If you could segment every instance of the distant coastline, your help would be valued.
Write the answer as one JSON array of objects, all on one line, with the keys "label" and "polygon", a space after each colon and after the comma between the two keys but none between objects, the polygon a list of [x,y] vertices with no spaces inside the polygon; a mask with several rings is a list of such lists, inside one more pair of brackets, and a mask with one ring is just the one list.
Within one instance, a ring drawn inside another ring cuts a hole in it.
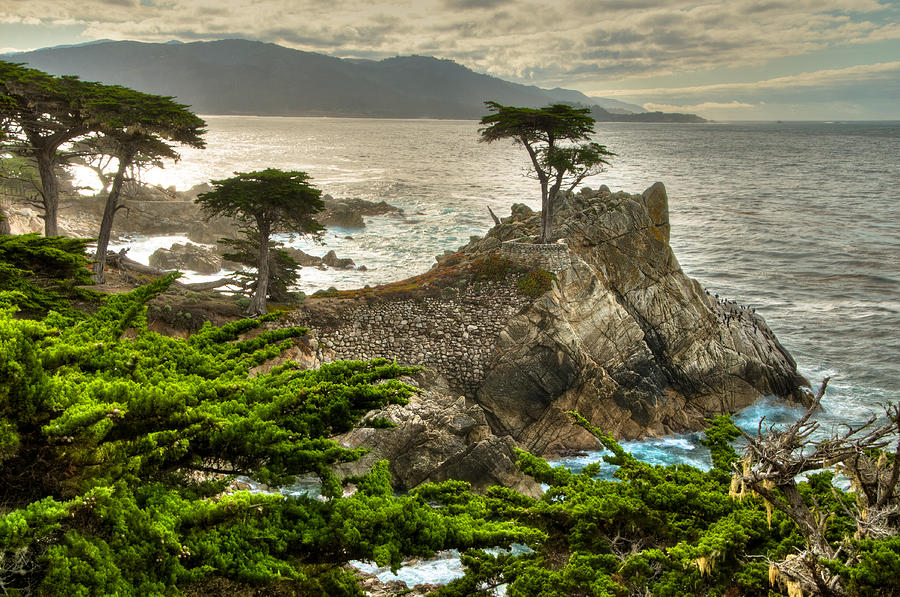
[{"label": "distant coastline", "polygon": [[547,89],[510,82],[471,70],[453,61],[426,56],[399,56],[382,60],[351,60],[287,48],[274,44],[231,39],[215,41],[171,44],[108,41],[72,46],[61,46],[20,53],[0,55],[0,59],[24,64],[55,75],[76,75],[85,80],[122,85],[140,91],[174,97],[197,113],[238,116],[260,116],[472,120],[480,119],[485,113],[484,101],[489,100],[506,105],[536,107],[562,103],[590,108],[597,122],[663,122],[702,123],[708,121],[694,114],[650,112],[638,105],[561,88]]}]

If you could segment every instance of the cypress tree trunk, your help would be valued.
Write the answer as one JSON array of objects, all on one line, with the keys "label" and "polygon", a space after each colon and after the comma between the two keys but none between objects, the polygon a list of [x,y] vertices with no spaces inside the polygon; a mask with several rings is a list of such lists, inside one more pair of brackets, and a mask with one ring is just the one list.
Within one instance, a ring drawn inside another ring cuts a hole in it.
[{"label": "cypress tree trunk", "polygon": [[541,223],[541,243],[545,244],[549,243],[552,227],[552,214],[551,195],[548,191],[546,184],[542,182],[542,200]]},{"label": "cypress tree trunk", "polygon": [[42,192],[42,201],[44,209],[45,236],[58,236],[59,187],[55,169],[55,152],[40,151],[35,154],[41,180]]},{"label": "cypress tree trunk", "polygon": [[10,235],[11,231],[6,212],[0,203],[0,235]]},{"label": "cypress tree trunk", "polygon": [[95,283],[102,284],[106,281],[104,272],[109,241],[114,217],[118,207],[118,202],[124,180],[125,171],[133,159],[129,153],[119,157],[119,166],[106,202],[99,232],[95,262],[93,266],[94,278]]},{"label": "cypress tree trunk", "polygon": [[267,312],[266,303],[266,299],[268,291],[269,271],[269,263],[268,254],[270,230],[269,223],[257,220],[260,235],[257,262],[257,280],[256,287],[247,311],[249,315],[254,316],[265,314]]}]

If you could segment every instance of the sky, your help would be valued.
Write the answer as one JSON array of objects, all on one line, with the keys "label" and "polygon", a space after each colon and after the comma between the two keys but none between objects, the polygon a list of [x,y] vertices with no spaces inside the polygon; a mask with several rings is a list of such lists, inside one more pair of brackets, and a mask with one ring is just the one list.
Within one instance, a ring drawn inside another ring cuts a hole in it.
[{"label": "sky", "polygon": [[157,42],[245,38],[346,58],[379,58],[415,54],[451,59],[479,72],[544,88],[562,87],[642,105],[645,109],[696,113],[715,120],[900,120],[900,0],[539,0],[260,0],[2,0],[0,7],[0,53],[106,39]]}]

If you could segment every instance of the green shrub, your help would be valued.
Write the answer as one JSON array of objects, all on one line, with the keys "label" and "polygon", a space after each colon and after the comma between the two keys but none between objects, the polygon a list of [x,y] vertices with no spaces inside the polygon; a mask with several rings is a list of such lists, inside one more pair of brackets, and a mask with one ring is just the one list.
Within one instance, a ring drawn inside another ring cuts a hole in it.
[{"label": "green shrub", "polygon": [[536,268],[520,277],[517,284],[519,291],[524,295],[534,299],[538,298],[552,287],[552,282],[556,279],[556,275],[544,269]]},{"label": "green shrub", "polygon": [[495,281],[503,280],[511,270],[513,266],[511,261],[497,254],[492,254],[474,261],[472,265],[472,270],[476,279]]},{"label": "green shrub", "polygon": [[100,296],[95,292],[79,287],[93,284],[84,251],[88,240],[59,237],[44,237],[37,234],[0,235],[0,291],[13,291],[20,294],[10,300],[28,315],[40,316],[52,310],[75,315],[72,306],[74,301],[99,302]]},{"label": "green shrub", "polygon": [[[305,332],[301,328],[275,329],[243,341],[240,336],[275,316],[239,321],[215,328],[207,323],[188,339],[165,337],[146,330],[145,303],[170,285],[173,275],[127,294],[112,296],[98,312],[79,321],[55,313],[40,321],[16,319],[13,307],[0,308],[0,486],[3,508],[0,518],[0,585],[5,593],[60,595],[174,595],[226,587],[239,594],[258,586],[279,587],[291,594],[359,594],[354,578],[343,568],[349,559],[364,559],[397,568],[404,557],[429,555],[440,549],[478,547],[537,540],[541,533],[519,525],[489,521],[483,499],[457,486],[466,511],[435,509],[429,499],[416,494],[394,497],[385,462],[357,480],[359,491],[346,499],[330,465],[358,459],[366,450],[342,448],[328,437],[349,430],[367,411],[405,402],[414,390],[396,379],[412,371],[384,360],[331,363],[310,371],[288,363],[251,377],[251,369],[281,353]],[[304,472],[319,475],[326,502],[305,496],[223,491],[233,475],[244,475],[277,489]]]}]

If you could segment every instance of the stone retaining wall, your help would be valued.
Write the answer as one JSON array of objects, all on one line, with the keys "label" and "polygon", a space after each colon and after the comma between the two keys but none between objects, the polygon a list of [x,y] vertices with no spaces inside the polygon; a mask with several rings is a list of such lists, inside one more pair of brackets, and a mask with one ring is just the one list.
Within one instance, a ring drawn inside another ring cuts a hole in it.
[{"label": "stone retaining wall", "polygon": [[571,257],[568,246],[564,243],[548,244],[518,243],[520,242],[504,241],[501,247],[502,256],[515,262],[543,269],[557,274],[571,265]]},{"label": "stone retaining wall", "polygon": [[404,365],[422,365],[443,375],[456,390],[471,396],[484,379],[497,337],[510,318],[532,300],[517,292],[515,277],[511,276],[502,282],[482,282],[459,289],[457,294],[438,298],[395,299],[385,298],[374,304],[362,304],[350,308],[343,314],[343,324],[333,328],[316,328],[313,322],[300,319],[297,323],[308,327],[318,340],[317,355],[323,360],[387,358]]}]

